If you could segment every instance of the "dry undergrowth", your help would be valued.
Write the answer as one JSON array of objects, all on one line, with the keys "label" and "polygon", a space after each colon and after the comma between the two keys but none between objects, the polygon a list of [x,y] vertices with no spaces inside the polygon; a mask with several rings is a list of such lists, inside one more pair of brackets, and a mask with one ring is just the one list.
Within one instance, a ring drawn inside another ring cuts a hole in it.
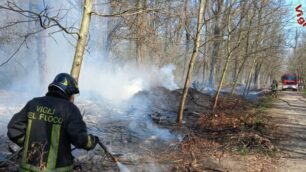
[{"label": "dry undergrowth", "polygon": [[[175,171],[179,171],[183,170],[188,171],[238,171],[239,165],[232,165],[235,167],[232,168],[224,162],[230,162],[234,159],[243,166],[241,171],[269,171],[276,171],[277,167],[276,162],[272,157],[278,152],[278,148],[275,145],[275,139],[273,135],[275,128],[268,122],[269,120],[263,113],[260,104],[253,104],[242,98],[237,96],[232,97],[226,96],[221,98],[217,110],[213,113],[204,113],[194,117],[194,120],[190,116],[187,118],[197,122],[190,129],[190,133],[186,135],[181,143],[164,152],[159,154],[160,160],[162,162],[166,162],[170,160],[174,163]],[[188,126],[192,126],[187,121]],[[233,159],[229,157],[235,157]]]}]

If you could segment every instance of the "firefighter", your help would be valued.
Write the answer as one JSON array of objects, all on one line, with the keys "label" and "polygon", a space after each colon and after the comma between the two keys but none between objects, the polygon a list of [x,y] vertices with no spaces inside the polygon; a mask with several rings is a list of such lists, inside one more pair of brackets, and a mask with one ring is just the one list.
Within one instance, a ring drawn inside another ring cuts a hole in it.
[{"label": "firefighter", "polygon": [[271,85],[272,95],[273,97],[277,97],[278,95],[278,84],[277,80],[273,80],[272,84]]},{"label": "firefighter", "polygon": [[9,139],[23,148],[23,152],[20,167],[20,171],[49,171],[47,172],[57,171],[64,172],[73,170],[73,157],[71,154],[71,144],[78,148],[89,150],[94,149],[96,145],[99,141],[98,137],[87,133],[87,128],[79,110],[73,103],[74,95],[79,93],[78,85],[75,79],[70,75],[65,73],[61,73],[56,76],[54,80],[48,87],[48,91],[46,96],[35,98],[29,101],[22,110],[13,116],[8,125],[8,134]]}]

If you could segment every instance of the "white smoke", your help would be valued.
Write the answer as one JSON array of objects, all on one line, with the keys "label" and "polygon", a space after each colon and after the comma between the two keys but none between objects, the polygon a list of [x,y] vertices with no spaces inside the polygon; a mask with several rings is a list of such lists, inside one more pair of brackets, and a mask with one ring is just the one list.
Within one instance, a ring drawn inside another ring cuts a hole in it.
[{"label": "white smoke", "polygon": [[117,104],[132,97],[136,93],[140,91],[147,90],[153,87],[161,86],[165,87],[169,89],[176,89],[177,86],[174,80],[173,71],[176,67],[173,65],[167,65],[159,69],[155,66],[147,66],[144,68],[139,69],[133,64],[127,64],[123,66],[117,66],[119,65],[112,66],[110,65],[96,66],[93,64],[86,64],[81,72],[80,81],[79,86],[80,84],[81,96],[84,91],[86,97],[90,96],[95,98],[100,97],[112,103]]},{"label": "white smoke", "polygon": [[[152,144],[160,139],[165,140],[176,139],[175,135],[167,129],[164,129],[154,124],[148,115],[151,109],[150,100],[145,98],[131,99],[136,93],[155,87],[161,86],[171,90],[178,88],[174,78],[173,72],[176,65],[170,64],[160,67],[152,65],[148,65],[139,67],[133,63],[124,61],[110,64],[103,61],[103,49],[95,48],[91,48],[96,46],[98,41],[90,40],[85,53],[79,80],[80,96],[76,98],[76,103],[81,110],[90,132],[93,134],[97,126],[102,127],[97,132],[101,138],[112,140],[114,136],[120,135],[121,130],[110,130],[109,126],[103,124],[116,124],[134,134],[146,144]],[[45,38],[46,44],[44,48],[46,64],[44,70],[46,70],[45,83],[40,80],[37,59],[39,57],[32,56],[27,52],[39,45],[30,42],[30,49],[22,48],[18,55],[4,68],[0,68],[0,74],[5,74],[9,84],[5,84],[6,87],[0,88],[0,115],[3,120],[0,120],[0,134],[5,134],[7,124],[13,114],[17,112],[33,97],[42,96],[46,93],[48,85],[58,73],[69,73],[73,62],[75,40],[69,36],[65,36],[61,33],[57,33]],[[75,9],[69,12],[69,19],[71,23],[78,23],[81,17],[80,9]],[[96,32],[91,32],[91,39],[98,38],[107,32],[105,27],[100,30],[96,29]],[[151,169],[159,168],[157,164],[149,165],[143,169]],[[137,152],[128,149],[126,152],[137,155]],[[58,0],[54,1],[48,1],[53,5],[61,1]],[[91,27],[97,24],[97,21],[93,20]],[[125,145],[122,143],[118,149],[122,149]],[[21,66],[28,70],[19,69]],[[62,4],[64,7],[67,3]]]}]

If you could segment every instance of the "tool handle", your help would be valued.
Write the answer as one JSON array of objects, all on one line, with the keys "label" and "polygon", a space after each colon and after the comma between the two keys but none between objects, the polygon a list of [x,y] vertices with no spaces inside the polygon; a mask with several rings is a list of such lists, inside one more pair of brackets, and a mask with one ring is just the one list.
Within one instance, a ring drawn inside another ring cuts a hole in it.
[{"label": "tool handle", "polygon": [[103,150],[109,155],[114,162],[115,162],[119,161],[111,154],[107,148],[103,143],[99,141],[98,143]]},{"label": "tool handle", "polygon": [[107,149],[102,142],[99,141],[98,143],[103,150],[108,153],[108,150]]}]

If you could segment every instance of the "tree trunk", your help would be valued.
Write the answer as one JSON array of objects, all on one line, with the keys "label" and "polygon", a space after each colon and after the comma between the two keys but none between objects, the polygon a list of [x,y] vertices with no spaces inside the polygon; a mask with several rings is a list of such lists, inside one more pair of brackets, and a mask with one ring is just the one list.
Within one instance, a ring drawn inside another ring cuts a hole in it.
[{"label": "tree trunk", "polygon": [[[232,54],[235,48],[239,47],[239,46],[241,42],[241,32],[239,32],[238,41],[236,46],[231,49],[230,40],[231,42],[231,37],[232,37],[230,33],[232,31],[230,27],[231,23],[231,8],[230,6],[228,11],[229,11],[227,15],[227,32],[229,33],[227,42],[226,46],[227,52],[227,56],[225,64],[223,68],[221,78],[218,87],[217,91],[214,97],[215,99],[214,101],[213,110],[215,110],[217,106],[218,100],[222,87],[226,74],[229,63],[232,56]],[[231,0],[230,0],[230,4],[231,4]]]},{"label": "tree trunk", "polygon": [[223,0],[219,0],[215,2],[217,3],[216,11],[214,11],[215,18],[214,27],[214,40],[212,49],[210,65],[209,84],[210,87],[214,87],[215,83],[215,79],[216,65],[219,52],[221,41],[219,40],[221,37],[221,25],[222,21],[220,16],[221,10],[222,10],[224,1]]},{"label": "tree trunk", "polygon": [[254,78],[253,82],[255,87],[257,88],[255,89],[259,89],[260,87],[260,73],[263,61],[261,61],[261,62],[256,64],[254,72]]},{"label": "tree trunk", "polygon": [[47,65],[46,61],[47,57],[46,50],[46,37],[44,32],[42,32],[36,35],[37,50],[38,60],[39,77],[40,83],[46,83],[46,77],[48,72],[47,71]]},{"label": "tree trunk", "polygon": [[[233,95],[234,93],[234,91],[236,87],[238,80],[239,77],[246,62],[247,62],[248,56],[249,46],[250,40],[249,42],[250,38],[250,31],[251,23],[253,22],[250,22],[248,29],[247,36],[245,51],[243,61],[239,68],[237,73],[235,77],[233,86],[231,90],[231,93],[229,94]],[[252,16],[251,21],[253,18]]]},{"label": "tree trunk", "polygon": [[[258,50],[262,34],[262,28],[260,27],[262,22],[262,10],[264,9],[260,8],[259,7],[258,14],[257,19],[258,19],[257,23],[257,27],[255,40],[254,44],[255,44],[254,50],[256,50],[253,52],[257,52],[257,50]],[[255,54],[253,58],[254,58],[251,69],[250,70],[247,80],[248,82],[244,90],[243,95],[244,96],[246,96],[247,95],[252,82],[251,77],[253,70],[254,69],[258,59],[260,56],[256,54]],[[262,4],[261,5],[262,7]]]},{"label": "tree trunk", "polygon": [[78,81],[82,63],[85,49],[87,42],[87,41],[89,30],[91,16],[91,12],[93,1],[94,0],[85,0],[84,6],[83,13],[82,21],[76,48],[73,64],[71,71],[71,75]]},{"label": "tree trunk", "polygon": [[[231,35],[229,34],[228,39],[226,43],[227,56],[225,64],[223,68],[221,78],[218,86],[217,91],[214,97],[215,98],[214,101],[213,109],[214,111],[217,106],[218,99],[223,83],[223,82],[225,78],[225,76],[232,53],[232,50],[231,52],[230,47]],[[227,28],[228,33],[231,33],[230,32],[230,28],[231,16],[230,18],[231,14],[230,13],[231,11],[229,10],[227,21],[227,26],[228,30]]]},{"label": "tree trunk", "polygon": [[245,95],[246,97],[249,93],[251,86],[252,81],[251,83],[253,77],[254,77],[253,75],[250,79],[247,89],[246,95]]},{"label": "tree trunk", "polygon": [[195,36],[194,45],[194,46],[188,69],[186,78],[181,99],[179,107],[179,112],[177,118],[178,123],[181,124],[182,122],[184,109],[186,97],[187,97],[188,90],[192,76],[192,72],[194,64],[195,61],[198,53],[200,42],[200,34],[203,23],[204,10],[204,6],[205,6],[204,0],[200,0],[199,10],[197,22],[197,31]]},{"label": "tree trunk", "polygon": [[[93,62],[98,66],[102,66],[105,61],[106,53],[107,52],[105,47],[106,47],[108,43],[104,40],[107,40],[106,36],[103,35],[108,35],[108,30],[109,26],[108,23],[109,19],[105,18],[103,18],[93,17],[90,22],[91,28],[89,29],[90,35],[95,35],[91,37],[90,36],[90,41],[87,45],[88,49],[90,49],[90,53],[91,57],[90,58],[91,62]],[[103,6],[93,6],[93,11],[101,11],[105,8],[111,8],[107,5]],[[105,32],[100,32],[103,30],[107,30],[107,34],[103,33]]]},{"label": "tree trunk", "polygon": [[[36,35],[35,34],[35,38],[37,46],[36,45],[37,49],[38,63],[39,79],[40,83],[46,84],[46,77],[48,72],[47,68],[47,64],[46,59],[47,61],[46,44],[46,33],[43,31]],[[40,11],[44,8],[43,6],[42,8],[40,3],[36,3],[35,6],[36,6],[36,10]],[[48,4],[48,1],[46,0],[45,3]]]},{"label": "tree trunk", "polygon": [[187,56],[190,48],[191,36],[189,32],[190,28],[190,25],[191,21],[189,16],[188,15],[188,0],[185,0],[184,3],[184,24],[187,29],[186,33],[185,34],[186,39],[185,46],[184,57],[182,58],[184,58],[183,62],[182,66],[183,64],[183,69],[182,80],[181,82],[183,83],[185,78],[185,74],[187,62]]},{"label": "tree trunk", "polygon": [[[245,49],[244,53],[243,60],[242,64],[239,66],[238,71],[236,74],[235,78],[234,79],[234,83],[232,87],[230,95],[233,95],[236,87],[237,85],[238,80],[244,66],[247,61],[248,57],[249,48],[251,33],[251,28],[253,21],[254,16],[255,18],[255,11],[253,11],[253,13],[247,24],[248,24],[248,29],[246,35],[246,42]],[[246,2],[244,2],[243,5],[242,10],[241,8],[242,14],[240,15],[244,14],[245,10],[246,10],[245,8]]]},{"label": "tree trunk", "polygon": [[[36,46],[31,49],[29,49],[30,53],[30,56],[35,57],[33,58],[37,59],[37,64],[38,82],[43,84],[46,83],[46,77],[47,73],[46,68],[47,68],[46,59],[46,51],[45,32],[43,31],[34,35],[33,44],[36,44]],[[28,7],[30,11],[40,11],[45,7],[42,7],[42,4],[37,0],[29,0]],[[36,25],[32,26],[30,20],[27,29],[29,33],[34,31],[37,32],[38,30],[39,24],[37,23]],[[40,88],[36,88],[34,89],[38,89]],[[42,91],[44,90],[39,90]]]},{"label": "tree trunk", "polygon": [[[120,21],[113,19],[108,19],[107,22],[107,34],[104,49],[105,53],[104,51],[105,58],[103,59],[107,62],[110,62],[110,57],[112,50],[113,42],[113,38],[116,33],[117,30],[120,29]],[[115,5],[111,3],[109,6],[109,13],[112,14],[113,12],[114,6]],[[130,44],[129,45],[130,47]]]},{"label": "tree trunk", "polygon": [[[144,25],[145,19],[143,14],[138,14],[137,18],[136,19],[137,24],[136,31],[136,59],[138,67],[140,67],[144,60],[144,46],[143,42],[145,37],[144,36]],[[146,8],[146,0],[140,1],[142,0],[137,0],[136,3],[136,7],[137,9]]]},{"label": "tree trunk", "polygon": [[234,61],[234,68],[232,74],[232,79],[230,80],[234,81],[236,77],[238,72],[238,68],[239,64],[238,65],[239,61],[238,55],[236,55]]},{"label": "tree trunk", "polygon": [[256,63],[256,59],[254,59],[251,67],[249,73],[247,77],[247,81],[246,85],[244,89],[243,96],[247,96],[246,95],[248,88],[249,86],[250,88],[252,73],[253,69]]}]

